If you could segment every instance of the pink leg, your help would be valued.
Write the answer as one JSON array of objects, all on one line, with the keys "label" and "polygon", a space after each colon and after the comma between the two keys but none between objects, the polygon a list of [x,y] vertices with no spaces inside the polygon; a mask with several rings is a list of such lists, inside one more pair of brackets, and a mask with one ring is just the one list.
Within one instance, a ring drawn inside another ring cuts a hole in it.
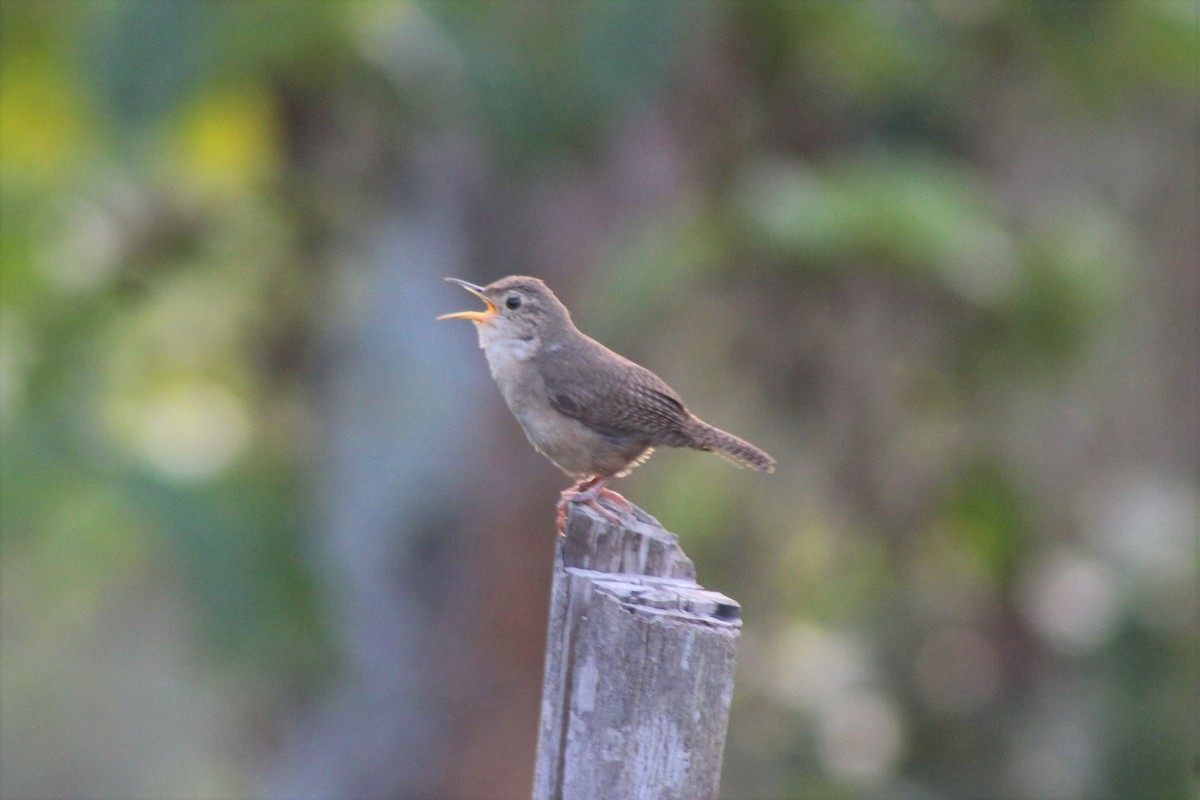
[{"label": "pink leg", "polygon": [[609,522],[617,524],[621,519],[598,502],[597,498],[602,496],[619,505],[623,506],[622,515],[631,514],[633,507],[631,503],[613,490],[607,489],[606,485],[609,479],[595,476],[577,483],[573,487],[562,492],[556,508],[556,527],[560,536],[565,534],[565,526],[569,502],[584,503],[592,508]]},{"label": "pink leg", "polygon": [[556,530],[559,536],[564,536],[568,509],[567,505],[571,497],[576,493],[581,482],[577,482],[574,486],[560,492],[560,497],[556,505]]},{"label": "pink leg", "polygon": [[602,497],[606,498],[621,508],[620,514],[626,515],[632,512],[633,506],[630,502],[618,493],[606,487],[608,478],[602,480],[590,479],[586,488],[582,486],[578,488],[574,498],[575,502],[583,502],[595,509],[610,522],[616,522],[620,520],[611,516],[611,512],[598,503],[597,498]]}]

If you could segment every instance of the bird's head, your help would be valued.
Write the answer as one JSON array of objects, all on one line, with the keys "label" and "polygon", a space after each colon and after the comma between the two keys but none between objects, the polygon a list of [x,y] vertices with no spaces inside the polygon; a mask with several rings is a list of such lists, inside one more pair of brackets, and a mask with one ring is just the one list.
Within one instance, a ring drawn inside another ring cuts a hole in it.
[{"label": "bird's head", "polygon": [[481,342],[484,337],[484,328],[489,329],[487,339],[507,339],[527,341],[544,340],[555,331],[571,327],[569,312],[541,280],[524,276],[509,276],[482,287],[454,278],[446,278],[448,282],[457,284],[481,298],[487,306],[484,311],[466,311],[442,315],[436,319],[468,319],[481,328]]}]

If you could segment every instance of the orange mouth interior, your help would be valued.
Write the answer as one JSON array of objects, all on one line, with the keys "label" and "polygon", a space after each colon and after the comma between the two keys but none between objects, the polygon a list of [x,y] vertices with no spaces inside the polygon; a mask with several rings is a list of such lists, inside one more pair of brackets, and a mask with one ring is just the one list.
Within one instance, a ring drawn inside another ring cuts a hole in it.
[{"label": "orange mouth interior", "polygon": [[447,278],[446,280],[457,284],[479,297],[487,306],[486,311],[465,311],[441,315],[436,318],[437,320],[464,319],[477,323],[488,322],[497,312],[497,308],[483,293],[482,288],[459,279]]}]

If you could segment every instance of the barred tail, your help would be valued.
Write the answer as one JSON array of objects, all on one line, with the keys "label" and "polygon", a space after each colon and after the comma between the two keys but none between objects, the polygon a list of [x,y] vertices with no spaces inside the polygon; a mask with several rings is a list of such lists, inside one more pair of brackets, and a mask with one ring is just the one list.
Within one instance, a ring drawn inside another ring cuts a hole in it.
[{"label": "barred tail", "polygon": [[692,442],[688,445],[695,449],[715,452],[739,465],[770,473],[774,470],[775,460],[765,452],[746,441],[693,417],[690,421],[690,431]]}]

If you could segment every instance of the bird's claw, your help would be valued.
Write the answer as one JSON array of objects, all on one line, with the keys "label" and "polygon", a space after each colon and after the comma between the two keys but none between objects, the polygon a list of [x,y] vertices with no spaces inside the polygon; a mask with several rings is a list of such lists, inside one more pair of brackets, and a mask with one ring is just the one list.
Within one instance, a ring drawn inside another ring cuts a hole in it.
[{"label": "bird's claw", "polygon": [[[618,493],[605,487],[608,480],[599,478],[589,478],[560,493],[560,498],[556,506],[556,529],[559,536],[564,536],[568,512],[568,504],[573,503],[581,503],[593,509],[604,519],[613,524],[621,524],[622,518],[633,512],[633,504]],[[598,502],[601,496],[616,504],[624,507],[618,514]]]}]

